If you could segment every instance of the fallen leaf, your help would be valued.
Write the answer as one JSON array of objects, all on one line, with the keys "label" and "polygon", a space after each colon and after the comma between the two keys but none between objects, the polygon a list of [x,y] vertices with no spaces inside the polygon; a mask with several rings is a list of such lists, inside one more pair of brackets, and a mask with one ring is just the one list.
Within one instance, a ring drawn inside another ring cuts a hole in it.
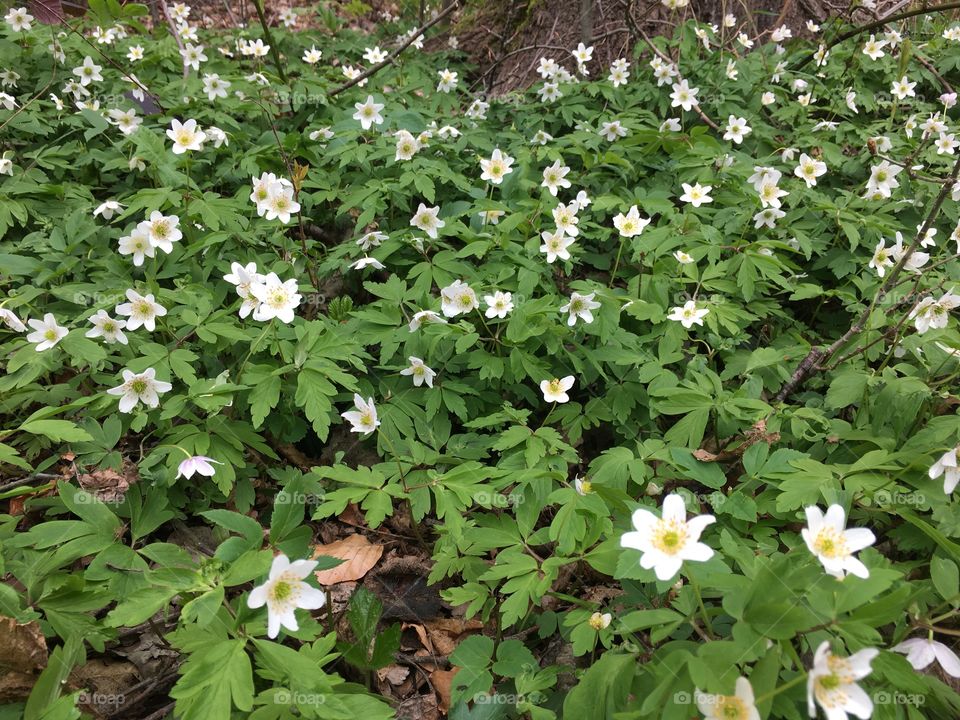
[{"label": "fallen leaf", "polygon": [[435,649],[435,654],[446,656],[453,653],[462,635],[483,629],[483,623],[478,620],[465,620],[457,618],[442,618],[424,623],[430,639],[430,643]]},{"label": "fallen leaf", "polygon": [[121,473],[108,468],[94,470],[90,473],[85,473],[78,476],[77,480],[80,486],[92,494],[98,499],[106,503],[117,503],[122,502],[130,485],[136,483],[139,479],[138,467],[128,460],[124,460]]},{"label": "fallen leaf", "polygon": [[323,585],[331,585],[343,582],[354,581],[361,579],[370,571],[383,555],[383,545],[372,545],[363,535],[355,534],[329,544],[315,546],[313,557],[324,556],[331,556],[345,561],[333,569],[315,572],[316,579]]},{"label": "fallen leaf", "polygon": [[440,716],[440,711],[437,705],[437,701],[436,696],[432,695],[417,695],[404,699],[397,708],[397,716],[406,720],[439,720]]},{"label": "fallen leaf", "polygon": [[9,671],[25,673],[29,673],[46,668],[48,658],[47,645],[38,622],[19,623],[13,618],[0,616],[0,648],[4,648],[0,654],[0,668]]},{"label": "fallen leaf", "polygon": [[381,682],[385,680],[394,685],[399,685],[406,679],[410,672],[408,667],[397,665],[390,665],[377,670],[377,674]]},{"label": "fallen leaf", "polygon": [[453,678],[461,668],[455,668],[452,670],[435,670],[430,675],[430,679],[439,697],[439,703],[441,712],[445,714],[449,711],[451,704]]}]

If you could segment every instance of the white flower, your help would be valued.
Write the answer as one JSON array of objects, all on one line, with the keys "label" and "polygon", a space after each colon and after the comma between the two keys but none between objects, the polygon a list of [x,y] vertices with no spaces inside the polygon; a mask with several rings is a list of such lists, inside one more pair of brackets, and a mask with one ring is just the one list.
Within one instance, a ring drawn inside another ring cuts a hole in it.
[{"label": "white flower", "polygon": [[211,463],[222,464],[224,463],[217,461],[205,456],[191,456],[181,462],[178,467],[178,473],[175,479],[182,477],[189,479],[196,473],[206,477],[213,477],[215,473],[215,469]]},{"label": "white flower", "polygon": [[427,208],[424,203],[420,203],[418,208],[410,221],[410,225],[419,229],[426,233],[430,238],[435,239],[438,237],[438,230],[445,226],[445,221],[440,220],[438,216],[440,208],[438,206],[431,208]]},{"label": "white flower", "polygon": [[775,228],[776,221],[784,217],[786,213],[778,208],[769,207],[757,212],[753,217],[754,222],[757,229],[764,226],[768,228]]},{"label": "white flower", "polygon": [[918,84],[915,82],[910,82],[908,76],[904,76],[899,80],[893,82],[891,86],[891,93],[900,100],[904,100],[908,97],[915,97],[914,87]]},{"label": "white flower", "polygon": [[79,78],[79,82],[81,86],[85,87],[93,82],[98,82],[104,80],[99,70],[102,70],[102,66],[96,65],[90,56],[86,56],[81,66],[73,69],[73,74]]},{"label": "white flower", "polygon": [[671,107],[682,107],[683,110],[690,111],[693,106],[697,104],[697,94],[700,88],[691,88],[686,79],[682,79],[679,83],[672,84],[672,91],[670,96],[672,101]]},{"label": "white flower", "polygon": [[568,204],[560,204],[552,209],[552,215],[558,230],[572,237],[576,237],[579,233],[577,213],[580,207],[578,203],[575,201]]},{"label": "white flower", "polygon": [[257,57],[265,57],[270,50],[270,46],[263,43],[263,40],[258,38],[253,42],[248,43],[244,46],[241,49],[242,54]]},{"label": "white flower", "polygon": [[125,111],[121,111],[120,109],[114,108],[107,112],[107,118],[118,127],[123,135],[128,136],[139,130],[143,120],[136,115],[136,111],[133,107]]},{"label": "white flower", "polygon": [[949,316],[949,311],[960,306],[960,296],[950,293],[946,293],[939,300],[935,301],[930,297],[924,298],[909,314],[910,319],[914,319],[918,334],[923,334],[931,329],[942,329],[946,327]]},{"label": "white flower", "polygon": [[218,74],[204,74],[203,80],[204,92],[208,95],[208,100],[212,102],[217,98],[226,98],[228,94],[227,90],[231,85],[231,83],[220,78]]},{"label": "white flower", "polygon": [[411,355],[408,359],[410,363],[408,367],[400,371],[400,374],[406,376],[412,376],[413,382],[415,387],[419,387],[425,383],[431,388],[433,387],[433,379],[436,375],[436,372],[427,366],[422,359]]},{"label": "white flower", "polygon": [[396,133],[396,144],[395,161],[402,161],[410,160],[420,149],[420,144],[417,139],[409,131],[401,130]]},{"label": "white flower", "polygon": [[703,319],[710,311],[706,308],[698,308],[695,300],[689,300],[681,307],[673,307],[670,314],[667,319],[680,322],[684,328],[689,329],[695,324],[703,326]]},{"label": "white flower", "polygon": [[94,217],[102,216],[106,220],[110,220],[117,211],[122,207],[121,204],[114,200],[107,200],[98,206],[93,212]]},{"label": "white flower", "polygon": [[561,379],[543,380],[539,386],[546,402],[565,403],[569,401],[569,397],[566,392],[573,387],[575,381],[574,376],[570,375]]},{"label": "white flower", "polygon": [[123,330],[126,326],[126,321],[112,318],[105,310],[101,309],[94,315],[87,319],[95,326],[85,333],[86,337],[91,338],[102,337],[107,344],[119,343],[127,346],[128,342]]},{"label": "white flower", "polygon": [[816,716],[816,702],[824,709],[828,720],[846,720],[849,713],[865,720],[871,716],[873,711],[873,702],[867,693],[857,685],[856,681],[869,675],[871,671],[870,663],[880,652],[872,648],[864,649],[849,657],[844,658],[831,654],[828,641],[823,641],[815,653],[814,664],[808,675],[807,684],[808,711],[811,718]]},{"label": "white flower", "polygon": [[582,42],[578,44],[577,50],[571,51],[571,53],[579,66],[584,65],[592,59],[593,50],[594,50],[593,46],[587,47]]},{"label": "white flower", "polygon": [[448,93],[455,89],[458,83],[458,73],[448,69],[444,69],[438,72],[439,80],[437,90],[440,92]]},{"label": "white flower", "polygon": [[558,258],[562,260],[569,260],[571,256],[568,249],[575,241],[575,239],[567,236],[564,232],[558,230],[554,232],[545,231],[541,232],[543,243],[540,247],[540,252],[545,253],[548,265],[554,263]]},{"label": "white flower", "polygon": [[15,313],[7,309],[0,307],[0,322],[15,332],[22,332],[26,331],[26,327],[24,324]]},{"label": "white flower", "polygon": [[26,322],[35,331],[28,334],[26,338],[28,342],[37,344],[35,350],[39,352],[52,348],[69,333],[67,328],[59,325],[52,313],[46,313],[42,320],[31,319]]},{"label": "white flower", "polygon": [[950,133],[950,134],[941,132],[938,138],[935,142],[936,151],[938,155],[943,154],[953,155],[956,147],[960,145],[960,141],[957,141],[954,134]]},{"label": "white flower", "polygon": [[588,620],[588,623],[593,629],[598,631],[607,628],[612,622],[612,613],[606,613],[594,612]]},{"label": "white flower", "polygon": [[623,127],[619,120],[615,120],[610,122],[602,122],[599,134],[610,143],[621,137],[626,137],[628,133],[627,129]]},{"label": "white flower", "polygon": [[148,368],[142,373],[136,374],[125,368],[122,373],[123,383],[106,391],[109,395],[120,396],[119,407],[120,412],[129,413],[141,402],[151,408],[156,408],[159,404],[159,394],[167,392],[172,389],[172,384],[155,379],[155,368]]},{"label": "white flower", "polygon": [[885,55],[883,48],[888,44],[886,40],[876,40],[875,35],[871,34],[868,40],[865,44],[862,50],[863,54],[868,56],[872,60],[876,60]]},{"label": "white flower", "polygon": [[375,431],[380,424],[372,397],[366,401],[358,394],[354,394],[354,402],[356,410],[341,413],[341,416],[352,425],[351,432],[368,433]]},{"label": "white flower", "polygon": [[329,127],[325,127],[312,131],[308,134],[309,139],[313,141],[319,140],[324,141],[332,139],[335,134]]},{"label": "white flower", "polygon": [[356,240],[356,244],[365,252],[370,250],[373,247],[377,247],[384,241],[388,239],[388,235],[380,231],[371,231]]},{"label": "white flower", "polygon": [[793,172],[797,177],[805,181],[808,187],[814,187],[817,183],[817,178],[825,174],[827,170],[826,164],[809,156],[805,153],[801,153],[799,163]]},{"label": "white flower", "polygon": [[723,138],[725,140],[731,140],[736,144],[741,144],[744,137],[753,131],[747,124],[745,118],[739,118],[730,114]]},{"label": "white flower", "polygon": [[512,172],[511,166],[515,159],[503,154],[499,148],[494,150],[490,159],[481,159],[480,164],[483,171],[480,179],[484,180],[496,185],[501,184],[506,174]]},{"label": "white flower", "polygon": [[138,224],[137,229],[146,232],[152,246],[167,253],[171,253],[173,249],[172,243],[178,241],[183,237],[182,232],[179,228],[179,219],[177,215],[164,216],[160,211],[153,211],[147,219]]},{"label": "white flower", "polygon": [[355,103],[356,111],[352,117],[360,122],[363,130],[369,130],[373,124],[379,125],[383,123],[383,118],[380,112],[386,106],[375,102],[373,96],[369,95],[364,103]]},{"label": "white flower", "polygon": [[800,532],[808,548],[820,561],[828,574],[842,579],[847,572],[862,578],[869,578],[869,571],[861,561],[853,556],[854,553],[873,544],[876,538],[871,530],[864,528],[845,529],[845,513],[840,505],[835,504],[828,507],[826,514],[822,513],[818,507],[812,506],[805,508],[807,527]]},{"label": "white flower", "polygon": [[365,256],[350,264],[350,268],[354,270],[361,270],[367,267],[372,267],[378,270],[384,269],[385,267],[380,261],[375,258],[367,256]]},{"label": "white flower", "polygon": [[747,678],[741,676],[735,682],[735,694],[731,696],[706,694],[697,690],[695,695],[699,711],[704,715],[704,720],[760,720],[760,715],[755,704],[755,699],[752,687]]},{"label": "white flower", "polygon": [[409,324],[409,331],[413,332],[419,329],[425,323],[438,323],[445,324],[449,322],[434,311],[426,310],[421,310],[413,315]]},{"label": "white flower", "polygon": [[673,255],[680,264],[690,264],[695,262],[694,258],[686,252],[682,250],[678,250],[673,253]]},{"label": "white flower", "polygon": [[166,135],[174,142],[172,152],[177,155],[185,153],[188,150],[202,150],[202,144],[206,137],[205,133],[198,128],[196,120],[190,119],[183,123],[176,119],[171,120],[171,127],[166,131]]},{"label": "white flower", "polygon": [[6,22],[14,32],[29,31],[31,28],[31,24],[34,19],[32,15],[30,15],[24,6],[19,8],[11,8],[4,17]]},{"label": "white flower", "polygon": [[458,279],[451,284],[441,290],[441,309],[445,317],[451,317],[471,312],[479,306],[476,295],[472,288],[467,284]]},{"label": "white flower", "polygon": [[572,292],[568,303],[560,308],[560,311],[569,313],[567,324],[571,326],[575,325],[578,319],[582,320],[588,324],[592,323],[594,319],[592,311],[600,307],[601,303],[594,301],[595,293],[591,293],[584,295],[576,292]]},{"label": "white flower", "polygon": [[221,129],[215,126],[210,126],[205,131],[208,138],[212,140],[215,148],[219,148],[224,145],[229,146],[229,142],[227,134]]},{"label": "white flower", "polygon": [[185,46],[181,53],[184,65],[199,71],[200,63],[208,59],[204,52],[204,45],[198,45],[196,46],[188,42]]},{"label": "white flower", "polygon": [[302,58],[305,63],[312,64],[318,63],[322,57],[322,51],[317,49],[314,44],[309,50],[305,50]]},{"label": "white flower", "polygon": [[882,238],[876,246],[873,256],[868,265],[870,268],[874,269],[881,278],[885,276],[886,268],[893,267],[894,263],[892,252],[885,247],[885,242]]},{"label": "white flower", "polygon": [[948,647],[942,643],[926,638],[913,638],[904,641],[893,647],[893,651],[905,654],[908,662],[917,670],[922,670],[936,660],[947,674],[955,678],[960,678],[960,658]]},{"label": "white flower", "polygon": [[145,257],[151,258],[155,257],[155,246],[151,243],[148,231],[138,226],[127,236],[122,236],[119,240],[119,251],[121,255],[133,255],[133,259],[134,265],[138,267],[142,265]]},{"label": "white flower", "polygon": [[877,165],[871,168],[871,175],[867,183],[867,192],[871,195],[876,193],[885,198],[891,197],[891,190],[899,187],[899,182],[895,179],[902,169],[900,166],[892,165],[888,161],[884,160]]},{"label": "white flower", "polygon": [[580,190],[577,194],[575,199],[569,204],[573,212],[577,213],[582,209],[589,207],[592,201],[586,191]]},{"label": "white flower", "polygon": [[620,213],[614,217],[613,222],[615,227],[619,232],[622,237],[628,238],[640,235],[645,228],[652,220],[640,217],[638,207],[633,204],[626,214]]},{"label": "white flower", "polygon": [[716,521],[713,515],[698,515],[687,521],[685,503],[679,494],[670,494],[664,500],[660,519],[648,510],[641,508],[634,511],[631,518],[634,530],[624,533],[620,541],[620,546],[641,551],[640,565],[645,569],[654,569],[657,578],[663,582],[676,576],[685,560],[701,562],[709,560],[715,552],[698,539],[706,527]]},{"label": "white flower", "polygon": [[497,291],[492,295],[488,295],[483,298],[487,308],[485,312],[485,316],[490,319],[495,318],[503,319],[513,310],[512,293]]},{"label": "white flower", "polygon": [[759,189],[759,197],[762,207],[767,207],[780,208],[781,205],[780,198],[789,194],[788,192],[780,188],[776,183],[767,181],[762,184]]},{"label": "white flower", "polygon": [[301,206],[294,198],[294,188],[276,182],[269,185],[268,194],[264,206],[264,219],[269,220],[279,219],[281,223],[286,224],[290,222],[292,214],[298,212]]},{"label": "white flower", "polygon": [[366,48],[363,54],[364,60],[371,64],[377,64],[384,61],[387,57],[387,53],[379,48],[378,46],[371,48]]},{"label": "white flower", "polygon": [[712,191],[712,186],[701,186],[699,182],[692,185],[685,183],[681,183],[684,193],[679,197],[680,201],[690,203],[696,208],[703,204],[712,202],[712,197],[708,194]]},{"label": "white flower", "polygon": [[252,283],[249,288],[250,293],[260,304],[253,312],[253,320],[258,321],[267,321],[276,318],[285,323],[293,322],[295,315],[294,311],[300,304],[302,297],[298,292],[298,284],[296,279],[280,280],[276,273],[270,272],[260,282]]},{"label": "white flower", "polygon": [[960,463],[958,463],[958,448],[954,447],[943,454],[929,469],[928,474],[932,480],[944,475],[944,491],[947,495],[951,494],[960,482]]},{"label": "white flower", "polygon": [[[348,80],[353,80],[359,77],[363,74],[362,71],[349,65],[344,65],[341,70],[344,76]],[[365,78],[357,83],[358,87],[363,87],[367,85],[369,79]]]},{"label": "white flower", "polygon": [[155,301],[153,294],[141,295],[132,289],[128,289],[125,294],[129,302],[117,305],[115,311],[118,315],[122,315],[130,317],[125,329],[132,331],[142,326],[151,333],[155,330],[155,318],[167,315],[167,310]]},{"label": "white flower", "polygon": [[567,188],[571,187],[571,182],[564,177],[569,173],[570,168],[564,165],[561,160],[556,160],[552,165],[546,168],[543,172],[543,180],[541,186],[546,187],[553,196],[556,197],[560,187]]},{"label": "white flower", "polygon": [[248,608],[255,609],[266,605],[268,612],[268,638],[274,638],[278,636],[281,626],[293,631],[300,629],[294,613],[297,608],[312,610],[322,608],[327,600],[324,592],[304,582],[317,565],[319,561],[309,560],[299,560],[291,563],[285,554],[280,554],[274,558],[267,582],[253,589],[247,599]]}]

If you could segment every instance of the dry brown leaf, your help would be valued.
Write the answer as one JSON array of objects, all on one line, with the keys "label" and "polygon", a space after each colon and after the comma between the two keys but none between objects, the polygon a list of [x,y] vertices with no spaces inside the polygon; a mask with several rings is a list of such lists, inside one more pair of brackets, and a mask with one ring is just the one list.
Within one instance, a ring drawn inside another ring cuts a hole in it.
[{"label": "dry brown leaf", "polygon": [[19,623],[13,618],[0,616],[0,668],[9,671],[25,673],[31,673],[46,667],[48,658],[47,647],[43,634],[37,622]]},{"label": "dry brown leaf", "polygon": [[404,682],[410,672],[410,668],[398,665],[390,665],[377,670],[378,678],[382,681],[386,680],[393,685],[398,685]]},{"label": "dry brown leaf", "polygon": [[439,655],[450,655],[455,649],[462,635],[483,629],[483,623],[476,619],[466,620],[455,618],[442,618],[425,623],[425,626],[435,653]]},{"label": "dry brown leaf", "polygon": [[402,700],[397,708],[397,716],[406,720],[439,720],[440,716],[440,711],[437,705],[437,700],[435,695],[432,694],[428,695],[415,695]]},{"label": "dry brown leaf", "polygon": [[342,582],[355,581],[364,577],[379,560],[383,553],[383,546],[371,544],[363,535],[355,534],[329,544],[315,546],[313,556],[315,558],[322,555],[341,559],[345,561],[333,569],[315,572],[316,579],[323,585],[332,585]]},{"label": "dry brown leaf", "polygon": [[455,668],[452,670],[436,670],[430,674],[430,679],[439,697],[439,701],[441,712],[445,714],[449,711],[451,704],[453,678],[461,668]]}]

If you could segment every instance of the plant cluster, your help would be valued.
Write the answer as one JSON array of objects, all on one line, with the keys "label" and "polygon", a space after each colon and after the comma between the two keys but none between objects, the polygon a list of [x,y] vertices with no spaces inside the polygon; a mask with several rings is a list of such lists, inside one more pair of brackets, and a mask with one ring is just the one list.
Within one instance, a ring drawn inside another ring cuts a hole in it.
[{"label": "plant cluster", "polygon": [[[484,98],[441,21],[422,30],[391,16],[377,35],[297,29],[304,11],[284,12],[281,27],[202,30],[185,4],[167,7],[171,27],[143,28],[144,6],[91,0],[88,19],[50,27],[11,6],[0,34],[0,418],[0,499],[0,618],[37,631],[48,657],[8,716],[52,720],[104,715],[72,673],[91,659],[107,657],[123,637],[153,633],[174,658],[169,713],[182,719],[395,718],[396,703],[374,691],[372,672],[396,664],[404,630],[362,584],[336,612],[331,589],[316,578],[344,561],[318,550],[320,529],[390,535],[397,551],[423,557],[446,613],[483,623],[450,653],[450,718],[945,718],[960,715],[960,661],[951,646],[960,632],[960,512],[952,497],[959,480],[960,141],[955,134],[960,28],[939,13],[892,21],[835,46],[842,23],[808,27],[813,44],[783,26],[757,35],[748,17],[709,26],[681,15],[673,38],[638,39],[632,54],[602,69],[586,44],[539,60],[540,84],[526,92]],[[319,20],[336,29],[337,17],[320,7]]]}]

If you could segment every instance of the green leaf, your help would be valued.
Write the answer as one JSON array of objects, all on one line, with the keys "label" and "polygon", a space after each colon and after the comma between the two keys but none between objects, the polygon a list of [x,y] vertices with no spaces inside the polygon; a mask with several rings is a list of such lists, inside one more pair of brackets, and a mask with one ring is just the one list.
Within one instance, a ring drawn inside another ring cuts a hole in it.
[{"label": "green leaf", "polygon": [[93,441],[92,436],[73,422],[65,420],[50,420],[32,420],[20,426],[20,430],[31,434],[44,436],[56,442],[76,442]]}]

